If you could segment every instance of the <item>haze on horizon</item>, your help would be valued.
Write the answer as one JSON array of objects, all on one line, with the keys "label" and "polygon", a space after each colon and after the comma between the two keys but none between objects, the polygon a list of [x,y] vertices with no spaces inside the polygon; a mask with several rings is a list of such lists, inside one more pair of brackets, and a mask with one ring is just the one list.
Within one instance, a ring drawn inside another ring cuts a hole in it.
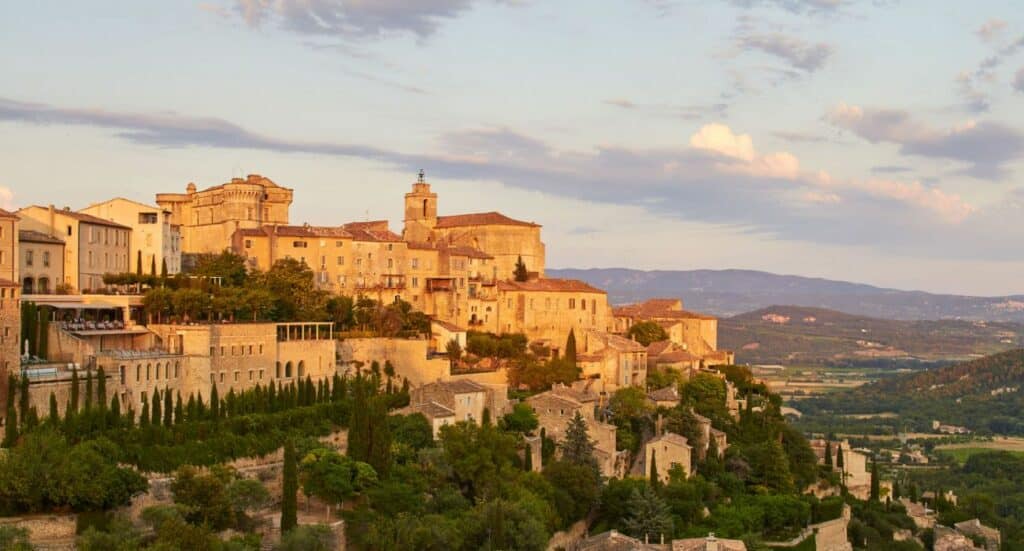
[{"label": "haze on horizon", "polygon": [[0,207],[52,203],[77,209],[117,195],[151,203],[156,192],[183,191],[189,181],[206,188],[247,173],[259,173],[296,190],[291,222],[325,224],[384,217],[400,228],[402,198],[421,167],[438,193],[441,213],[497,210],[543,224],[550,267],[622,267],[644,269],[751,269],[938,292],[980,295],[1024,294],[1024,183],[1024,14],[1013,0],[927,3],[891,0],[624,0],[608,2],[517,0],[209,0],[138,5],[110,1],[17,3],[0,8]]}]

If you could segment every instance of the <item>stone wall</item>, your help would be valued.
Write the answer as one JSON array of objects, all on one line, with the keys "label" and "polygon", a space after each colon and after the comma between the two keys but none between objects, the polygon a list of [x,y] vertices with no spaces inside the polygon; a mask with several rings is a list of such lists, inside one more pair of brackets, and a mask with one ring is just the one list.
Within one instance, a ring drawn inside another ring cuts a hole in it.
[{"label": "stone wall", "polygon": [[37,550],[73,550],[76,531],[77,519],[76,515],[41,515],[33,516],[0,518],[0,526],[11,526],[28,530],[30,542],[34,545]]},{"label": "stone wall", "polygon": [[355,362],[360,362],[367,368],[372,361],[377,361],[382,365],[389,360],[394,367],[398,378],[408,378],[412,386],[420,386],[426,383],[449,379],[450,365],[448,359],[441,357],[427,359],[428,340],[382,338],[350,338],[341,341],[338,346],[339,360],[339,369],[349,367]]}]

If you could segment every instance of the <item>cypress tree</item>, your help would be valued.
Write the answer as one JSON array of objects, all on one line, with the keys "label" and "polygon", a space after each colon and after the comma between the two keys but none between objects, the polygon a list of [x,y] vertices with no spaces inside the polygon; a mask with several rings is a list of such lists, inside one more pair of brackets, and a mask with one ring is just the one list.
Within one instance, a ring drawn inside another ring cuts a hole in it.
[{"label": "cypress tree", "polygon": [[84,409],[87,413],[92,409],[93,388],[93,384],[92,371],[87,369],[86,373],[85,390],[84,405]]},{"label": "cypress tree", "polygon": [[6,394],[6,400],[4,403],[5,407],[15,404],[19,382],[13,373],[8,374]]},{"label": "cypress tree", "polygon": [[831,470],[833,466],[832,449],[830,441],[826,441],[826,444],[824,456],[824,464]]},{"label": "cypress tree", "polygon": [[485,407],[482,413],[481,426],[491,426],[491,416],[489,408]]},{"label": "cypress tree", "polygon": [[841,444],[838,444],[836,450],[836,466],[840,471],[845,473],[845,464],[844,466],[845,461]]},{"label": "cypress tree", "polygon": [[388,476],[392,462],[391,457],[392,440],[388,418],[387,398],[383,396],[375,396],[370,399],[369,432],[369,463],[382,479]]},{"label": "cypress tree", "polygon": [[528,270],[523,260],[521,254],[517,259],[513,275],[516,282],[524,282],[528,280],[529,276]]},{"label": "cypress tree", "polygon": [[901,490],[898,477],[893,481],[892,500],[898,500],[902,497]]},{"label": "cypress tree", "polygon": [[182,401],[182,397],[179,390],[177,393],[175,406],[174,413],[174,424],[180,424],[184,422],[184,411]]},{"label": "cypress tree", "polygon": [[141,409],[141,413],[139,417],[139,427],[148,427],[150,423],[150,414],[148,402],[147,400],[143,400]]},{"label": "cypress tree", "polygon": [[29,430],[33,429],[39,425],[39,419],[37,409],[33,406],[29,408],[27,418],[25,422],[26,428]]},{"label": "cypress tree", "polygon": [[161,411],[160,396],[158,390],[154,390],[151,409],[151,425],[158,427],[161,425],[162,418]]},{"label": "cypress tree", "polygon": [[163,423],[165,427],[171,427],[173,424],[173,397],[169,389],[165,389],[164,394],[164,400]]},{"label": "cypress tree", "polygon": [[66,417],[70,417],[78,412],[79,400],[79,381],[77,371],[77,369],[72,369],[72,379],[70,393],[70,399],[69,408],[66,413]]},{"label": "cypress tree", "polygon": [[163,258],[161,264],[161,279],[166,280],[168,276],[168,269],[167,262],[166,258]]},{"label": "cypress tree", "polygon": [[118,395],[115,393],[111,400],[110,409],[110,414],[115,426],[120,424],[120,420],[121,414],[120,401]]},{"label": "cypress tree", "polygon": [[369,458],[369,423],[367,399],[361,375],[357,375],[353,387],[353,402],[350,419],[350,425],[348,441],[347,455],[357,461],[366,462]]},{"label": "cypress tree", "polygon": [[155,255],[151,257],[151,266],[150,275],[154,277],[157,275],[156,268]]},{"label": "cypress tree", "polygon": [[277,407],[277,398],[276,385],[272,382],[268,385],[267,398],[267,412],[275,412]]},{"label": "cypress tree", "polygon": [[143,274],[142,261],[142,251],[138,249],[137,254],[136,270],[136,274],[140,279]]},{"label": "cypress tree", "polygon": [[577,348],[575,335],[573,330],[571,329],[567,339],[564,357],[568,364],[575,366],[577,362]]},{"label": "cypress tree", "polygon": [[206,418],[207,409],[204,403],[203,398],[201,392],[197,393],[196,406],[196,418],[201,420]]},{"label": "cypress tree", "polygon": [[3,444],[4,448],[12,448],[17,441],[18,437],[18,418],[14,403],[9,403],[8,405],[5,423],[5,430]]},{"label": "cypress tree", "polygon": [[872,501],[876,501],[880,499],[880,483],[877,461],[872,461],[870,488],[870,498]]},{"label": "cypress tree", "polygon": [[297,501],[298,483],[296,454],[292,440],[287,440],[284,446],[284,456],[282,490],[282,509],[280,527],[282,534],[288,533],[297,526]]},{"label": "cypress tree", "polygon": [[524,469],[527,473],[533,471],[532,447],[528,442],[525,446]]},{"label": "cypress tree", "polygon": [[652,450],[651,454],[650,473],[649,477],[650,479],[650,483],[652,487],[657,488],[659,487],[660,481],[658,476],[658,472],[656,460],[656,450]]},{"label": "cypress tree", "polygon": [[[220,417],[220,404],[218,390],[216,384],[214,384],[211,390],[210,401],[210,408],[211,418],[215,420]],[[201,396],[200,398],[200,404],[201,402]]]},{"label": "cypress tree", "polygon": [[194,395],[190,393],[189,399],[187,403],[186,414],[186,419],[189,421],[194,421],[197,417],[196,404],[195,400]]},{"label": "cypress tree", "polygon": [[97,370],[96,393],[97,406],[100,411],[105,411],[107,404],[106,377],[104,369],[101,367]]},{"label": "cypress tree", "polygon": [[52,425],[56,426],[59,422],[59,413],[57,400],[55,394],[51,391],[49,399],[49,420]]},{"label": "cypress tree", "polygon": [[27,376],[22,376],[20,379],[20,384],[18,402],[19,400],[19,411],[23,427],[26,424],[30,407],[29,381]]}]

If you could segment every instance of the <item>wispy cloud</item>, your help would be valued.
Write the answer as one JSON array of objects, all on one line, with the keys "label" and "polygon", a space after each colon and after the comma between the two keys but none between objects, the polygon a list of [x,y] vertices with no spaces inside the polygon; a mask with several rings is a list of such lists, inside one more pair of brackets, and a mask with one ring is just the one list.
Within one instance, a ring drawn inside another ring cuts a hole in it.
[{"label": "wispy cloud", "polygon": [[925,157],[940,158],[963,162],[969,165],[966,172],[978,178],[991,179],[1001,179],[1006,173],[1005,165],[1024,156],[1024,133],[998,122],[986,121],[981,122],[969,121],[958,127],[943,130],[931,127],[915,119],[906,111],[891,109],[865,108],[841,103],[825,116],[828,121],[873,143],[886,142],[897,144],[903,154]]},{"label": "wispy cloud", "polygon": [[724,117],[728,113],[729,105],[723,102],[700,105],[682,105],[638,103],[625,98],[611,98],[603,101],[607,105],[625,110],[634,111],[662,118],[670,118],[691,121],[705,120]]},{"label": "wispy cloud", "polygon": [[983,41],[992,41],[1001,35],[1007,28],[1008,24],[1005,20],[997,18],[992,18],[987,21],[978,28],[975,32]]},{"label": "wispy cloud", "polygon": [[[72,108],[0,99],[0,120],[37,125],[77,125],[109,129],[121,138],[140,145],[171,148],[194,147],[259,150],[287,154],[314,154],[374,160],[410,172],[424,166],[442,179],[495,180],[510,186],[562,196],[619,205],[635,205],[655,214],[740,227],[785,238],[816,242],[868,244],[890,248],[930,246],[936,233],[972,220],[975,208],[958,197],[931,186],[880,178],[863,180],[834,177],[824,170],[805,169],[795,155],[787,151],[763,152],[756,148],[752,137],[719,123],[703,125],[677,147],[648,149],[602,146],[583,151],[565,151],[506,127],[484,127],[440,135],[437,153],[409,154],[363,144],[301,141],[268,136],[219,118],[187,116],[173,113],[141,114],[85,108]],[[900,135],[914,136],[917,131],[912,129]]]},{"label": "wispy cloud", "polygon": [[777,32],[770,33],[742,33],[737,38],[737,45],[744,50],[756,50],[775,57],[784,61],[790,66],[806,73],[812,73],[822,68],[835,51],[831,45],[823,42],[813,43],[805,41],[796,37]]},{"label": "wispy cloud", "polygon": [[731,4],[744,8],[751,8],[759,6],[770,6],[780,8],[788,12],[796,14],[833,14],[852,4],[852,0],[731,0]]},{"label": "wispy cloud", "polygon": [[1013,84],[1014,89],[1019,92],[1024,93],[1024,66],[1015,73]]}]

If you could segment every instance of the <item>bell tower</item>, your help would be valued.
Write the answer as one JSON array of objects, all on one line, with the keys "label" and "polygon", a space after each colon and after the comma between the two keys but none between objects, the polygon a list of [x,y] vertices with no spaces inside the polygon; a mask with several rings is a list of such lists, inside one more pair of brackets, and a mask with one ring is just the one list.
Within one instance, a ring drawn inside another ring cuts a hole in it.
[{"label": "bell tower", "polygon": [[437,222],[437,195],[431,192],[430,184],[425,181],[424,171],[420,170],[417,181],[413,184],[411,193],[405,194],[405,213],[403,235],[403,240],[424,242],[428,240]]}]

